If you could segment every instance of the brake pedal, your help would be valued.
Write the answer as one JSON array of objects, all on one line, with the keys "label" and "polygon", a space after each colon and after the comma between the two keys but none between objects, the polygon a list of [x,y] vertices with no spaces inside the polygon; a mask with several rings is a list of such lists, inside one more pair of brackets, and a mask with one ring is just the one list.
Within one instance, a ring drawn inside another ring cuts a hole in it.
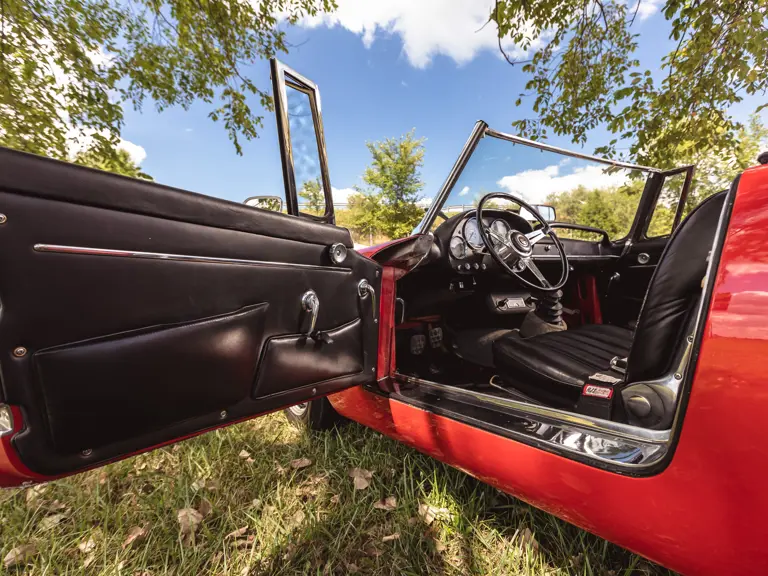
[{"label": "brake pedal", "polygon": [[438,348],[442,346],[443,338],[443,333],[442,328],[438,327],[429,329],[429,334],[430,346],[433,348]]}]

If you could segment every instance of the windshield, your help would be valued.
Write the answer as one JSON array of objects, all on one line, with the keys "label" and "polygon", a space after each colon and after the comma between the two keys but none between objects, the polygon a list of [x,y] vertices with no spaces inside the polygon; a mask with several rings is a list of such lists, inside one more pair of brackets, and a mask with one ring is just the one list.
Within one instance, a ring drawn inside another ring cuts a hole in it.
[{"label": "windshield", "polygon": [[[480,199],[489,192],[505,192],[517,196],[530,204],[543,204],[555,207],[557,221],[585,225],[605,230],[611,239],[622,238],[628,234],[642,194],[647,175],[644,170],[617,167],[594,160],[575,157],[487,135],[479,142],[442,206],[442,214],[447,217],[476,207]],[[493,207],[520,210],[516,205],[493,201]],[[582,235],[557,229],[557,234],[578,237]],[[444,218],[438,217],[434,224],[439,224]],[[521,215],[533,220],[525,211]]]}]

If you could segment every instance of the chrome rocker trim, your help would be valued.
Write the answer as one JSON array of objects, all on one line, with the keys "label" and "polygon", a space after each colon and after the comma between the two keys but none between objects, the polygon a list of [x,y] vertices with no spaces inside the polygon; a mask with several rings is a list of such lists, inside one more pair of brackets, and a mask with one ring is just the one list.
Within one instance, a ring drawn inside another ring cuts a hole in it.
[{"label": "chrome rocker trim", "polygon": [[498,431],[535,443],[542,443],[548,446],[623,468],[636,469],[651,466],[661,460],[667,452],[670,436],[670,430],[649,430],[621,423],[609,421],[469,390],[396,373],[393,377],[402,383],[412,384],[446,398],[484,408],[489,408],[519,419],[516,425]]}]

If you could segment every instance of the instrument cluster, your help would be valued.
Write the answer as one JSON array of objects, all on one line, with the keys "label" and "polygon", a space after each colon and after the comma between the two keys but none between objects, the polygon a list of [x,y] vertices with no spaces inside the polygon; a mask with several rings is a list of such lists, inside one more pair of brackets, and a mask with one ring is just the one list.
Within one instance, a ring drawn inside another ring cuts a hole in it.
[{"label": "instrument cluster", "polygon": [[[483,252],[485,247],[480,232],[477,219],[473,216],[465,220],[457,225],[450,242],[449,248],[451,256],[457,260],[463,260],[475,254]],[[502,244],[500,238],[506,238],[512,229],[509,223],[502,219],[493,219],[495,220],[485,222],[492,232],[491,240],[496,248],[500,248]]]}]

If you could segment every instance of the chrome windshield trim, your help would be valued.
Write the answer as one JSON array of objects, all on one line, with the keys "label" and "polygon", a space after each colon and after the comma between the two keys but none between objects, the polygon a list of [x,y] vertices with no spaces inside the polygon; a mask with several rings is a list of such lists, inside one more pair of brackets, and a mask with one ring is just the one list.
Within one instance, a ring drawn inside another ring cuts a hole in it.
[{"label": "chrome windshield trim", "polygon": [[346,273],[350,273],[352,269],[335,266],[327,266],[307,264],[255,260],[175,254],[122,250],[47,244],[38,243],[33,247],[36,252],[115,257],[202,263],[273,267],[318,270]]},{"label": "chrome windshield trim", "polygon": [[412,235],[428,233],[431,225],[446,199],[462,172],[469,158],[472,154],[478,143],[483,137],[488,126],[484,121],[478,120],[475,124],[473,129],[468,139],[465,143],[457,159],[447,177],[421,221],[412,231]]},{"label": "chrome windshield trim", "polygon": [[670,430],[651,430],[618,422],[609,421],[586,415],[578,414],[554,408],[533,404],[439,383],[411,376],[395,373],[394,377],[400,382],[414,384],[440,392],[447,392],[453,395],[482,402],[485,406],[495,406],[519,413],[528,417],[534,416],[549,420],[552,423],[562,423],[593,432],[622,438],[638,442],[648,442],[656,444],[663,444],[669,441],[670,435]]},{"label": "chrome windshield trim", "polygon": [[484,132],[490,136],[543,150],[549,151],[568,156],[600,163],[617,167],[652,173],[659,173],[663,171],[656,168],[618,161],[573,151],[544,143],[497,131],[489,127]]},{"label": "chrome windshield trim", "polygon": [[626,469],[644,468],[656,464],[668,451],[668,431],[651,431],[617,423],[502,398],[395,373],[395,378],[400,381],[415,384],[420,388],[439,394],[447,399],[463,400],[482,408],[494,408],[505,414],[519,419],[513,425],[504,427],[488,422],[482,424],[502,434],[547,445],[586,458],[596,460]]},{"label": "chrome windshield trim", "polygon": [[573,151],[501,132],[490,128],[486,122],[478,120],[452,168],[421,221],[412,231],[413,235],[428,232],[431,226],[465,167],[480,140],[486,135],[500,139],[576,158],[593,161],[612,166],[652,173],[662,173],[660,169],[613,160]]}]

